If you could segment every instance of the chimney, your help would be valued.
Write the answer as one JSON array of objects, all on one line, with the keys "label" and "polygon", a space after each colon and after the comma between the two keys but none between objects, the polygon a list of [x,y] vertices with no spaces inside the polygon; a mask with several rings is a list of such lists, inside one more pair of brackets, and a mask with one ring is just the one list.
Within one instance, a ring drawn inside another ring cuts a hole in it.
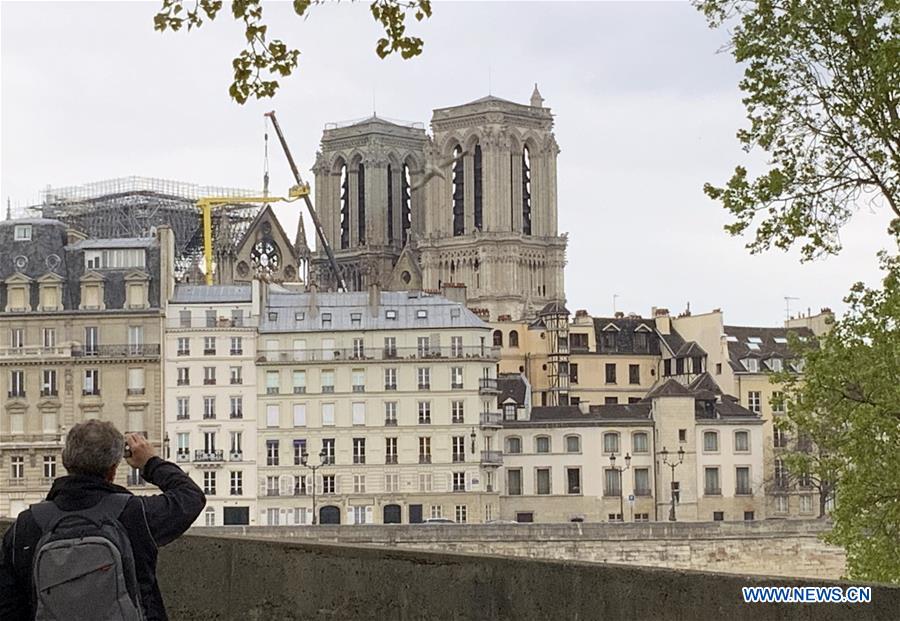
[{"label": "chimney", "polygon": [[316,318],[318,315],[317,287],[316,283],[311,283],[309,287],[308,312],[310,318]]},{"label": "chimney", "polygon": [[467,300],[467,288],[465,284],[461,283],[441,283],[440,295],[451,301],[465,305]]},{"label": "chimney", "polygon": [[380,304],[380,286],[376,283],[369,284],[368,293],[368,302],[370,313],[372,317],[377,317]]},{"label": "chimney", "polygon": [[625,317],[624,312],[620,311],[618,311],[614,313],[614,317],[617,319],[620,319]]}]

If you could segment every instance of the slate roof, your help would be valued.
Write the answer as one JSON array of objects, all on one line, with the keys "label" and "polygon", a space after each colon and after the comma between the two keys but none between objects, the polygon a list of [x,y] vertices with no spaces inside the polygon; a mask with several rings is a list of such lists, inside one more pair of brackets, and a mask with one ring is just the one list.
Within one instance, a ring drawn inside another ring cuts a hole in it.
[{"label": "slate roof", "polygon": [[651,424],[650,414],[651,406],[650,402],[631,404],[616,404],[591,406],[588,413],[583,413],[578,406],[543,406],[533,407],[531,411],[531,419],[527,421],[504,422],[504,427],[511,427],[557,423],[565,423],[587,425],[597,425],[610,422],[625,421],[645,421]]},{"label": "slate roof", "polygon": [[[369,310],[369,292],[294,292],[273,285],[269,287],[268,297],[260,321],[259,332],[319,332],[323,330],[322,313],[331,313],[331,331],[341,331],[456,328],[489,328],[486,324],[463,305],[439,296],[405,291],[379,292],[379,302],[375,315]],[[386,319],[387,310],[397,311],[397,319]],[[351,321],[351,314],[361,313],[359,324]],[[426,318],[417,318],[418,310],[426,310]],[[311,308],[312,296],[315,296],[315,309]],[[296,319],[301,312],[302,319]]]},{"label": "slate roof", "polygon": [[[636,317],[611,318],[595,317],[593,321],[595,330],[596,346],[596,352],[604,354],[640,354],[659,355],[660,351],[659,344],[659,336],[655,328],[655,322],[651,319]],[[634,335],[641,326],[647,328],[639,330],[646,334],[647,344],[646,350],[640,350],[636,348]],[[615,334],[615,347],[611,349],[605,346],[603,334]],[[610,329],[604,332],[604,328],[609,328],[611,323],[617,330]]]},{"label": "slate roof", "polygon": [[225,303],[250,302],[252,299],[251,284],[227,285],[203,285],[177,284],[171,303]]},{"label": "slate roof", "polygon": [[139,248],[148,248],[156,246],[158,243],[156,239],[152,238],[110,238],[106,239],[87,239],[81,240],[67,247],[75,250],[98,249],[116,249]]},{"label": "slate roof", "polygon": [[722,390],[712,376],[708,372],[704,372],[694,378],[688,386],[689,390],[700,393],[709,393],[715,396],[719,396],[723,395]]},{"label": "slate roof", "polygon": [[521,406],[525,405],[527,386],[524,379],[521,374],[515,373],[501,373],[498,378],[498,387],[500,392],[497,398],[498,405],[501,405],[511,398],[517,405]]},{"label": "slate roof", "polygon": [[[805,327],[791,328],[766,328],[735,326],[725,326],[724,330],[726,334],[730,366],[736,371],[743,372],[747,371],[741,361],[746,358],[755,358],[761,360],[767,360],[771,358],[791,359],[795,357],[787,342],[776,342],[776,338],[786,341],[789,333],[793,333],[802,338],[811,339],[815,336],[811,329]],[[751,343],[750,338],[760,339],[758,343]],[[762,367],[760,372],[766,372]]]},{"label": "slate roof", "polygon": [[542,317],[550,315],[556,315],[561,314],[566,315],[570,315],[570,312],[561,301],[554,301],[547,304],[539,311],[538,316]]},{"label": "slate roof", "polygon": [[685,345],[685,341],[677,331],[673,329],[671,329],[669,334],[659,334],[660,338],[667,347],[673,356]]},{"label": "slate roof", "polygon": [[694,397],[695,393],[674,379],[669,379],[649,392],[644,399],[651,399],[661,397]]}]

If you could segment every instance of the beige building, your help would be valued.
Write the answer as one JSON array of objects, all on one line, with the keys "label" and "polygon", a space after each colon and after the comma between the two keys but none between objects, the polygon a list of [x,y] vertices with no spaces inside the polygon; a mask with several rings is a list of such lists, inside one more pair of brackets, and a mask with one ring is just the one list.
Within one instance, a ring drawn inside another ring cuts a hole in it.
[{"label": "beige building", "polygon": [[[0,222],[0,250],[7,258],[0,269],[0,333],[6,341],[1,353],[0,394],[6,394],[0,422],[0,515],[16,515],[29,505],[44,498],[55,477],[65,474],[61,460],[62,444],[69,427],[90,417],[111,421],[121,430],[145,434],[156,446],[162,448],[162,368],[159,361],[162,326],[161,300],[172,269],[173,245],[171,230],[161,226],[153,238],[89,239],[54,219],[23,219]],[[138,492],[144,485],[137,472],[121,468],[116,481]]]},{"label": "beige building", "polygon": [[259,324],[258,385],[259,519],[262,524],[310,524],[315,516],[321,523],[414,523],[435,517],[461,522],[481,522],[498,517],[496,469],[502,464],[502,449],[495,438],[500,421],[496,407],[497,381],[495,373],[498,351],[490,346],[488,327],[462,305],[439,296],[410,292],[380,292],[374,286],[367,292],[342,293],[296,292],[275,285],[269,286]]},{"label": "beige building", "polygon": [[178,463],[207,494],[207,507],[196,523],[204,526],[257,524],[257,377],[256,366],[257,334],[260,282],[249,284],[223,285],[176,285],[167,307],[165,338],[165,437],[168,442],[169,458]]}]

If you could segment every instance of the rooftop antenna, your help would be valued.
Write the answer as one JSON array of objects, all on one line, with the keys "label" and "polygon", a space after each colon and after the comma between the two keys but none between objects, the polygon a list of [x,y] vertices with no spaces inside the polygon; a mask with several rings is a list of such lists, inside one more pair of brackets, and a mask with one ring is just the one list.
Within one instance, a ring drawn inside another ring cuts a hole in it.
[{"label": "rooftop antenna", "polygon": [[264,116],[264,164],[263,187],[263,196],[268,198],[269,192],[269,172],[268,149],[268,118]]},{"label": "rooftop antenna", "polygon": [[789,320],[791,319],[790,309],[790,305],[792,300],[799,300],[799,297],[784,296],[785,303],[786,319]]}]

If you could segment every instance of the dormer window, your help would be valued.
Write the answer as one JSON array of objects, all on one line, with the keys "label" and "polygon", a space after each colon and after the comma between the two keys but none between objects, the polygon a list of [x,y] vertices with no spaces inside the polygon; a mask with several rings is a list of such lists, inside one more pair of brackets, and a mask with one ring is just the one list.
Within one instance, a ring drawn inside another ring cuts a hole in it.
[{"label": "dormer window", "polygon": [[416,312],[416,318],[419,319],[426,319],[428,315],[427,310],[423,309],[418,309]]},{"label": "dormer window", "polygon": [[32,241],[32,224],[20,224],[14,226],[14,241]]},{"label": "dormer window", "polygon": [[397,311],[395,310],[386,310],[385,313],[385,318],[388,320],[396,320],[397,318]]},{"label": "dormer window", "polygon": [[603,346],[605,350],[610,351],[616,348],[616,331],[608,331],[603,333],[602,337],[603,341]]},{"label": "dormer window", "polygon": [[361,321],[362,315],[361,313],[352,313],[350,314],[351,324],[353,326],[357,326],[357,327],[361,325]]},{"label": "dormer window", "polygon": [[748,372],[755,373],[759,371],[758,360],[754,358],[747,358],[742,360],[742,364]]},{"label": "dormer window", "polygon": [[298,321],[303,321],[305,318],[305,312],[295,312],[295,321],[300,322]]},{"label": "dormer window", "polygon": [[323,328],[330,328],[332,324],[332,313],[322,313],[321,319]]},{"label": "dormer window", "polygon": [[775,372],[781,372],[783,369],[783,362],[781,358],[771,358],[768,362],[770,369]]}]

